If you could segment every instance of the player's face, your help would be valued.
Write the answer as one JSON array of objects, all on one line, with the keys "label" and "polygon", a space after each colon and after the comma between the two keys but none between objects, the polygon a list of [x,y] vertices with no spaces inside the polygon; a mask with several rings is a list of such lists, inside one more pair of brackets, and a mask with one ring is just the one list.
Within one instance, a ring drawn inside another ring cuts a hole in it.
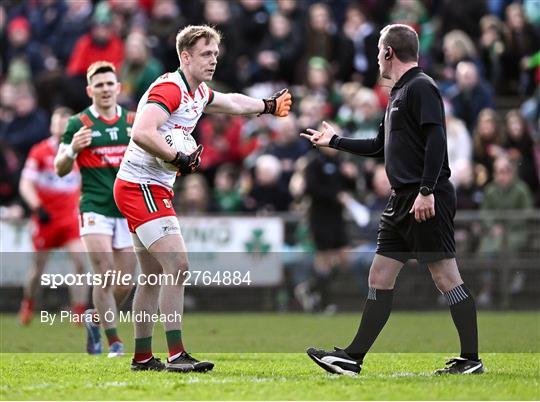
[{"label": "player's face", "polygon": [[87,87],[87,94],[98,108],[105,109],[116,106],[117,102],[117,97],[120,91],[120,85],[115,74],[111,72],[105,72],[93,76],[90,83]]},{"label": "player's face", "polygon": [[385,47],[382,42],[382,40],[379,40],[378,47],[379,51],[378,52],[378,58],[379,72],[381,77],[386,79],[390,79],[390,68],[389,70],[390,65],[389,60],[385,60]]},{"label": "player's face", "polygon": [[211,81],[217,65],[217,59],[219,52],[219,48],[217,43],[214,39],[208,40],[202,37],[193,47],[189,53],[187,68],[188,68],[191,74],[199,82]]},{"label": "player's face", "polygon": [[56,138],[60,138],[64,132],[68,121],[70,116],[68,115],[63,114],[59,113],[54,113],[51,118],[50,129],[52,136]]}]

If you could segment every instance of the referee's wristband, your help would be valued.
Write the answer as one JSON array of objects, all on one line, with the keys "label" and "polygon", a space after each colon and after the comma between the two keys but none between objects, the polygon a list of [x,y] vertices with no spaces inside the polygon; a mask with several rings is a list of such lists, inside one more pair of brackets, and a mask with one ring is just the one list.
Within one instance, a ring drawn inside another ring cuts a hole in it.
[{"label": "referee's wristband", "polygon": [[70,159],[74,160],[77,158],[78,154],[79,153],[75,153],[71,144],[69,144],[65,146],[65,153]]}]

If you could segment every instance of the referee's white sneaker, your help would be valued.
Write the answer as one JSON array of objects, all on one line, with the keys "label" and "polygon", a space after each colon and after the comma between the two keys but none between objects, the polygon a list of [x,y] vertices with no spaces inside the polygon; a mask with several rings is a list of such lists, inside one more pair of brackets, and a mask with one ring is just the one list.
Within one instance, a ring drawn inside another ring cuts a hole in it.
[{"label": "referee's white sneaker", "polygon": [[433,373],[436,375],[453,374],[481,374],[485,372],[484,367],[482,361],[469,360],[461,357],[455,357],[445,363],[448,367],[441,369],[437,370]]},{"label": "referee's white sneaker", "polygon": [[359,374],[361,370],[361,363],[351,357],[342,349],[334,347],[334,351],[327,351],[313,348],[309,348],[306,352],[311,359],[318,365],[329,373],[342,375],[355,376]]}]

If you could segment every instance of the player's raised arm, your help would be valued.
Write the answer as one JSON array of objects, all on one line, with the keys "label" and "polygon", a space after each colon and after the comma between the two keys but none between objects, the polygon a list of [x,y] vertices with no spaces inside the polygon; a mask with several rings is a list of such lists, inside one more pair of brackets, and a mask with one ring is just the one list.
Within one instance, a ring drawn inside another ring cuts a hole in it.
[{"label": "player's raised arm", "polygon": [[292,104],[292,98],[287,89],[283,89],[276,93],[269,98],[265,99],[259,99],[236,93],[232,93],[226,94],[215,91],[213,92],[214,96],[212,101],[205,109],[205,113],[223,113],[237,115],[266,114],[272,114],[279,117],[284,117],[288,115]]}]

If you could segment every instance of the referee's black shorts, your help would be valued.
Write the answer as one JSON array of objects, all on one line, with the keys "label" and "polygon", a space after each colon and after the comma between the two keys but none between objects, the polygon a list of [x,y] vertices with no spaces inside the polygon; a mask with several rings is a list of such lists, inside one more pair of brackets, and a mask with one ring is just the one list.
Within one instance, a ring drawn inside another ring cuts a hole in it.
[{"label": "referee's black shorts", "polygon": [[393,192],[381,217],[378,233],[376,253],[405,263],[408,259],[416,259],[422,263],[427,263],[455,257],[454,220],[456,208],[456,197],[454,187],[449,181],[436,184],[434,193],[435,201],[435,217],[420,223],[415,220],[414,215],[409,213],[418,194],[418,185]]}]

